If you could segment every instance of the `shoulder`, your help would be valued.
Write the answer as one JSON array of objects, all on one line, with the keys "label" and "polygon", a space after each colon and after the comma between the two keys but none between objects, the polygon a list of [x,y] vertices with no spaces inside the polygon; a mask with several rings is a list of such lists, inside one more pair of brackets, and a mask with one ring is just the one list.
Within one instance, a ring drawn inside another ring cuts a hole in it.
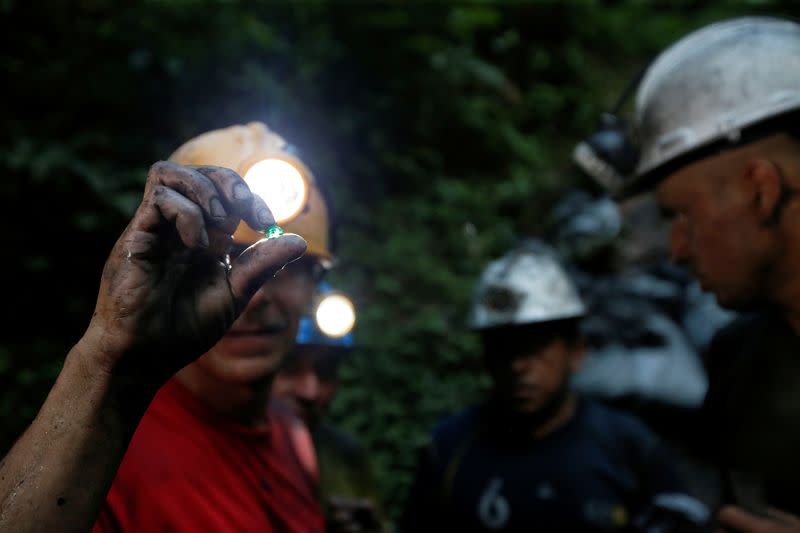
[{"label": "shoulder", "polygon": [[730,323],[719,330],[714,336],[712,340],[711,349],[736,346],[741,341],[766,330],[770,325],[778,322],[778,318],[771,313],[763,311],[759,312],[749,313],[738,317]]},{"label": "shoulder", "polygon": [[770,328],[781,324],[782,319],[771,313],[763,311],[739,316],[729,324],[718,331],[711,340],[706,356],[706,364],[709,375],[713,376],[730,372],[738,361],[747,361],[749,354],[760,347],[760,339],[769,334]]},{"label": "shoulder", "polygon": [[678,477],[677,470],[678,466],[672,453],[656,434],[634,415],[597,403],[590,403],[587,418],[591,426],[590,443],[591,447],[603,455],[606,461],[620,472],[627,472],[650,490],[682,490],[683,484]]},{"label": "shoulder", "polygon": [[443,417],[435,424],[432,434],[433,439],[439,441],[446,441],[459,438],[475,431],[479,425],[480,407],[474,406],[466,409],[455,414]]},{"label": "shoulder", "polygon": [[480,407],[473,406],[455,414],[440,419],[433,429],[431,436],[431,445],[436,454],[442,456],[447,457],[457,449],[461,444],[474,436],[478,430],[480,425]]},{"label": "shoulder", "polygon": [[594,400],[582,399],[582,410],[581,417],[591,434],[602,441],[614,442],[629,448],[639,448],[656,446],[658,440],[655,433],[651,430],[635,415],[610,407]]}]

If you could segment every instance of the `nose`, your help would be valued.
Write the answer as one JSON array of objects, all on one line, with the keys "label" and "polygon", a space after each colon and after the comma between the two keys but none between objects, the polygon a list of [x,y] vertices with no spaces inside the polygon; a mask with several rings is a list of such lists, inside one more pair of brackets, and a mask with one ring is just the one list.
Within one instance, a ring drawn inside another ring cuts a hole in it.
[{"label": "nose", "polygon": [[672,260],[677,263],[686,263],[690,257],[689,238],[689,229],[688,220],[685,215],[678,215],[672,223],[670,238],[670,250]]}]

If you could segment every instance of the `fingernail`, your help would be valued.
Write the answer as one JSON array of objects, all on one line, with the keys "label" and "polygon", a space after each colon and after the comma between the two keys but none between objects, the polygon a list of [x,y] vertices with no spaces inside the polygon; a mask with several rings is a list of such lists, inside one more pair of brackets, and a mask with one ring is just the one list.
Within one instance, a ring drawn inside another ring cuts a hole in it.
[{"label": "fingernail", "polygon": [[227,215],[222,204],[218,198],[213,198],[210,202],[210,211],[212,216],[216,218],[223,218]]},{"label": "fingernail", "polygon": [[247,200],[252,196],[251,192],[247,186],[241,183],[234,186],[233,193],[234,199],[241,200]]},{"label": "fingernail", "polygon": [[210,244],[208,235],[204,232],[201,232],[199,236],[199,241],[200,245],[204,248],[208,248]]},{"label": "fingernail", "polygon": [[271,226],[274,222],[274,221],[268,209],[262,209],[258,211],[257,216],[262,226],[265,227]]}]

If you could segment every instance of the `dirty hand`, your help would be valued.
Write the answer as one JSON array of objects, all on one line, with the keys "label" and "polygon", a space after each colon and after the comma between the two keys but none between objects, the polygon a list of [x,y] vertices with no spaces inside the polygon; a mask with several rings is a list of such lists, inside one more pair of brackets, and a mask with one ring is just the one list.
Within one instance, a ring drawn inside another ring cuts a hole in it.
[{"label": "dirty hand", "polygon": [[158,387],[175,372],[205,352],[218,341],[262,284],[286,264],[302,255],[307,245],[301,237],[289,234],[273,239],[260,241],[243,252],[230,268],[223,259],[231,242],[231,235],[242,218],[252,227],[264,229],[275,222],[264,201],[252,194],[242,178],[232,170],[219,167],[188,167],[169,162],[157,162],[149,171],[142,202],[125,230],[116,243],[104,267],[96,308],[82,343],[89,371],[104,371],[140,385]]},{"label": "dirty hand", "polygon": [[717,519],[719,524],[725,527],[724,531],[733,531],[745,533],[800,533],[800,518],[790,514],[774,509],[767,509],[767,516],[757,516],[739,507],[730,505],[722,508],[718,514]]}]

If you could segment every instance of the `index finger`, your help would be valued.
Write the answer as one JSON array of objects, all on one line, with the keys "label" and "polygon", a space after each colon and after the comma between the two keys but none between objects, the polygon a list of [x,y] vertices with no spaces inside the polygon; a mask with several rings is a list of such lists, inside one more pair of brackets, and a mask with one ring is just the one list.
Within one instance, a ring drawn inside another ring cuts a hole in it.
[{"label": "index finger", "polygon": [[259,196],[253,193],[242,177],[236,172],[228,168],[216,166],[193,166],[192,168],[205,176],[213,182],[228,212],[233,213],[248,223],[255,231],[263,231],[276,222],[265,201]]}]

